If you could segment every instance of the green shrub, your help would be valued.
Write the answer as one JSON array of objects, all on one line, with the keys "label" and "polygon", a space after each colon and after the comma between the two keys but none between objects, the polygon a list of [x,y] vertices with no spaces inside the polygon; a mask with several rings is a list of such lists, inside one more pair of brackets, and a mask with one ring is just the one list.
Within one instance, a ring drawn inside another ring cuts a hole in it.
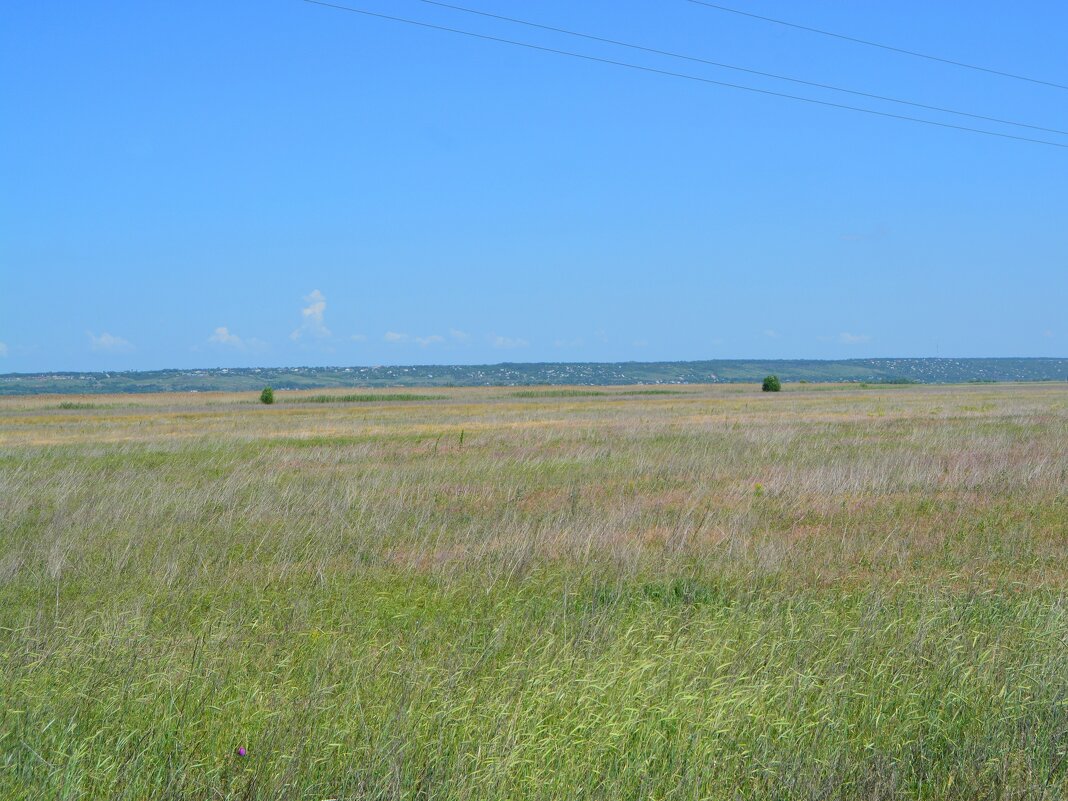
[{"label": "green shrub", "polygon": [[781,391],[781,383],[777,376],[773,375],[769,375],[763,380],[762,387],[762,391],[767,392],[776,392]]},{"label": "green shrub", "polygon": [[269,386],[263,389],[260,396],[260,402],[264,404],[274,404],[274,398],[273,389]]}]

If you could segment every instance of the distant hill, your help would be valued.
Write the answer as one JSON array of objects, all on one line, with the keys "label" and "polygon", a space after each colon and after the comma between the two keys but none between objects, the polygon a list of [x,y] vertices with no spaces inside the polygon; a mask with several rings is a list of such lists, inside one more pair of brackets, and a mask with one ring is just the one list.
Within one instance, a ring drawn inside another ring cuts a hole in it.
[{"label": "distant hill", "polygon": [[673,384],[754,382],[773,372],[786,382],[957,383],[988,381],[1068,381],[1068,359],[1044,358],[992,358],[982,359],[922,358],[916,359],[794,360],[722,360],[675,362],[567,363],[505,363],[493,365],[249,368],[109,372],[17,374],[0,374],[0,395],[148,392],[251,391],[270,385],[279,390],[342,387],[402,387]]}]

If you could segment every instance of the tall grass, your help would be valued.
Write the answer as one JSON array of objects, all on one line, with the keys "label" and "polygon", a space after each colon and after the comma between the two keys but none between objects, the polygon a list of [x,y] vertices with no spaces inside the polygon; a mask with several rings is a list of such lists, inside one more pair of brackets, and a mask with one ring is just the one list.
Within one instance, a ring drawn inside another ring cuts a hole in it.
[{"label": "tall grass", "polygon": [[512,397],[528,399],[571,398],[602,397],[615,397],[665,395],[676,395],[683,394],[682,390],[663,389],[659,388],[649,389],[614,389],[610,391],[603,389],[552,388],[550,389],[533,389],[516,391],[511,393]]},{"label": "tall grass", "polygon": [[422,401],[442,400],[448,396],[408,393],[362,393],[360,394],[324,394],[286,398],[286,402],[317,403],[364,403],[387,402]]},{"label": "tall grass", "polygon": [[603,390],[593,390],[570,388],[562,388],[560,389],[544,389],[522,390],[516,391],[511,393],[511,397],[531,399],[560,398],[585,397],[601,397],[609,394]]},{"label": "tall grass", "polygon": [[449,391],[450,404],[251,408],[229,398],[149,400],[154,405],[111,415],[56,415],[0,404],[0,797],[15,799],[173,799],[1061,798],[1068,792],[1068,570],[1068,402],[1055,387],[875,388],[832,395],[795,390],[773,399],[710,388],[653,403],[506,403],[491,391]]}]

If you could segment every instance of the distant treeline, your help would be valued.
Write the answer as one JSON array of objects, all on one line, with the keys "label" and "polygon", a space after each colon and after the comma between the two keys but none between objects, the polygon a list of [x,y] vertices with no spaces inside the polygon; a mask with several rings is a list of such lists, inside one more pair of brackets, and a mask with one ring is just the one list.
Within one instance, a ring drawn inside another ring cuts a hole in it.
[{"label": "distant treeline", "polygon": [[0,395],[55,393],[188,392],[201,391],[258,391],[267,384],[277,389],[484,386],[590,386],[759,382],[766,375],[775,374],[784,382],[947,383],[1068,380],[1068,359],[1046,358],[927,358],[919,359],[795,360],[721,360],[678,362],[559,363],[506,363],[491,365],[261,368],[68,373],[0,374]]}]

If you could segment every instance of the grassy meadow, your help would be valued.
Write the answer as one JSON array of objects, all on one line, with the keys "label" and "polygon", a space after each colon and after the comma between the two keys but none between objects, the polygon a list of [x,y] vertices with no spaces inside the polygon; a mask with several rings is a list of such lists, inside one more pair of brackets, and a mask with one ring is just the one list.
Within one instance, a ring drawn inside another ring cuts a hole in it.
[{"label": "grassy meadow", "polygon": [[1064,385],[872,386],[790,385],[777,395],[746,385],[630,389],[434,389],[433,393],[280,392],[273,407],[256,403],[257,393],[0,397],[0,799],[509,799],[1059,799],[1068,797],[1068,390]]}]

